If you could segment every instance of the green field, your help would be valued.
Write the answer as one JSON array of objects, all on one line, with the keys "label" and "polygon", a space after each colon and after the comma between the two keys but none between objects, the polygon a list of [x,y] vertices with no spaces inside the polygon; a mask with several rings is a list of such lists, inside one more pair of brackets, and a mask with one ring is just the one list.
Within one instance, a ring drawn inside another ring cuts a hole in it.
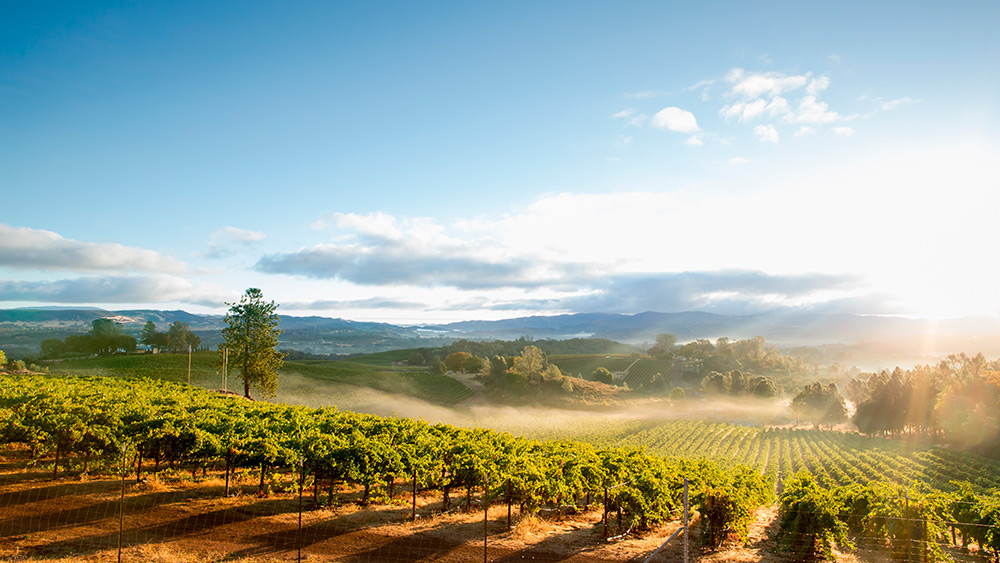
[{"label": "green field", "polygon": [[626,446],[644,448],[648,453],[671,457],[712,459],[724,465],[747,465],[773,477],[784,479],[801,470],[809,471],[822,483],[830,485],[866,484],[875,481],[891,482],[906,487],[949,491],[955,488],[953,481],[967,481],[984,490],[1000,486],[1000,463],[968,452],[941,447],[922,446],[904,441],[865,437],[859,434],[807,429],[773,428],[692,420],[655,420],[621,419],[583,415],[557,424],[522,426],[500,423],[497,427],[535,439],[546,440],[571,439],[590,443],[598,447]]},{"label": "green field", "polygon": [[[353,392],[344,386],[372,389],[381,392],[412,397],[438,405],[453,405],[471,396],[474,392],[460,382],[448,376],[430,374],[426,369],[394,366],[399,352],[365,356],[356,361],[322,360],[305,360],[285,363],[279,375],[279,399],[283,399],[281,381],[299,377],[309,380],[305,383],[296,380],[298,388],[310,383],[313,387],[312,394],[319,402],[334,404]],[[70,375],[92,375],[122,377],[146,377],[181,383],[188,382],[188,354],[138,354],[136,355],[100,357],[59,361],[46,364],[52,373]],[[201,387],[220,390],[223,386],[222,370],[217,352],[197,352],[191,355],[191,384]],[[231,391],[240,391],[242,384],[237,372],[231,370],[226,387]]]}]

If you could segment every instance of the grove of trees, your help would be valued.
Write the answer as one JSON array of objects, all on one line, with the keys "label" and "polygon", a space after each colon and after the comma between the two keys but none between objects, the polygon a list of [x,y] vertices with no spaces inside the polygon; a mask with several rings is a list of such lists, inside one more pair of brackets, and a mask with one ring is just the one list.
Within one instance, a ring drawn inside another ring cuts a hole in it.
[{"label": "grove of trees", "polygon": [[189,347],[196,350],[200,345],[201,341],[200,337],[191,332],[189,324],[185,322],[175,321],[169,328],[167,332],[160,332],[156,330],[156,324],[152,321],[147,321],[140,334],[139,342],[151,347],[175,352],[186,351]]},{"label": "grove of trees", "polygon": [[847,396],[857,406],[853,421],[861,432],[870,435],[895,436],[909,435],[941,440],[995,457],[1000,456],[1000,360],[989,361],[982,355],[954,354],[935,365],[919,365],[909,370],[895,369],[891,372],[886,370],[861,376],[850,381],[846,388]]},{"label": "grove of trees", "polygon": [[136,351],[137,343],[135,337],[126,334],[122,324],[106,318],[92,320],[91,329],[87,334],[67,336],[64,340],[54,339],[43,340],[41,344],[41,353],[43,358],[56,358],[68,356],[88,356],[93,355],[106,356],[118,353],[127,353]]}]

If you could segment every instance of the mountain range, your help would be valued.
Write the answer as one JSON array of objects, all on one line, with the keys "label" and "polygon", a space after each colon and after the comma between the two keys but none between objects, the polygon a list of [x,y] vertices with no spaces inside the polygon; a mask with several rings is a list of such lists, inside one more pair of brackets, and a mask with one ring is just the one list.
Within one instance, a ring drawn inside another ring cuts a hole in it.
[{"label": "mountain range", "polygon": [[[713,340],[723,336],[736,339],[764,336],[768,342],[783,347],[808,346],[873,353],[875,347],[894,357],[912,357],[928,360],[953,352],[1000,354],[1000,318],[980,317],[943,320],[788,311],[739,316],[694,311],[673,313],[651,312],[632,314],[585,313],[524,317],[493,321],[466,321],[444,324],[400,325],[314,316],[281,316],[282,346],[319,354],[347,354],[416,347],[435,347],[460,339],[478,340],[515,339],[523,336],[536,339],[602,338],[640,346],[654,341],[657,333],[673,333],[681,343],[701,338]],[[95,318],[110,318],[123,324],[127,332],[137,334],[147,321],[153,321],[161,331],[176,321],[185,322],[210,346],[221,342],[222,315],[201,315],[179,310],[126,310],[112,311],[90,308],[24,308],[0,310],[0,348],[12,356],[36,354],[41,340],[86,332]]]}]

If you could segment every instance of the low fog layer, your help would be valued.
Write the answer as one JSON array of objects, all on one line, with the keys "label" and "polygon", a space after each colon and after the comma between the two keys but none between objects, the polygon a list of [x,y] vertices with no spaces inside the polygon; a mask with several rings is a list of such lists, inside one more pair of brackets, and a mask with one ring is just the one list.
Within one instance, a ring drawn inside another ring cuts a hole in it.
[{"label": "low fog layer", "polygon": [[600,409],[565,409],[536,406],[519,407],[490,404],[474,399],[454,407],[436,405],[419,399],[347,384],[323,381],[293,373],[283,373],[275,401],[314,407],[335,407],[339,409],[385,416],[395,416],[419,419],[432,423],[443,423],[464,427],[485,427],[527,436],[570,437],[580,423],[593,424],[605,420],[669,420],[686,419],[766,426],[782,426],[796,423],[789,412],[787,399],[760,400],[712,400],[690,399],[674,404],[666,400],[638,401]]}]

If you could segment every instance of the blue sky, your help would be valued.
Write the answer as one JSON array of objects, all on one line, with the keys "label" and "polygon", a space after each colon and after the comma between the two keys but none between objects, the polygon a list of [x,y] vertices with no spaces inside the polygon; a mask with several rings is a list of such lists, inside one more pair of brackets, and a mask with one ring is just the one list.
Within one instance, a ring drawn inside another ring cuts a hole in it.
[{"label": "blue sky", "polygon": [[700,310],[742,314],[787,307],[824,311],[941,316],[999,313],[994,222],[999,203],[1000,4],[995,2],[689,3],[631,2],[359,3],[158,3],[6,3],[0,14],[0,308],[41,305],[174,308],[219,313],[247,287],[259,287],[287,313],[412,322],[590,311],[622,312]]}]

